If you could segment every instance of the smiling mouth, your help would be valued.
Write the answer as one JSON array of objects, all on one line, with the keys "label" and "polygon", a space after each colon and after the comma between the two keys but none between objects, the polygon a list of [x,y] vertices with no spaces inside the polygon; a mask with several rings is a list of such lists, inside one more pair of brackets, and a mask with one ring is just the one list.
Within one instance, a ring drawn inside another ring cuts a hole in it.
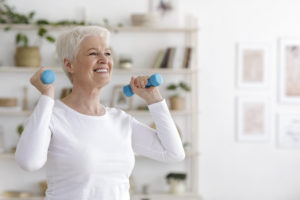
[{"label": "smiling mouth", "polygon": [[108,71],[108,69],[104,68],[98,68],[100,69],[95,69],[94,72],[101,73],[107,73]]}]

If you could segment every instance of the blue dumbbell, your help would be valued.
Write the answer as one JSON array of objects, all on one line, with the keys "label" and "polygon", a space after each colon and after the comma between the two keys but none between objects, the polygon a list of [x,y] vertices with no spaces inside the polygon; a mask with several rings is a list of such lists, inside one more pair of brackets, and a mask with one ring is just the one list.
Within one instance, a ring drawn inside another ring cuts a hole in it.
[{"label": "blue dumbbell", "polygon": [[43,71],[43,72],[41,76],[41,81],[45,84],[51,84],[55,81],[56,75],[52,70],[47,70]]},{"label": "blue dumbbell", "polygon": [[[147,87],[153,86],[155,87],[161,85],[163,81],[161,75],[157,73],[152,75],[151,75],[146,86]],[[134,93],[131,88],[129,84],[123,87],[123,91],[125,95],[125,96],[129,97],[133,95],[134,95]]]}]

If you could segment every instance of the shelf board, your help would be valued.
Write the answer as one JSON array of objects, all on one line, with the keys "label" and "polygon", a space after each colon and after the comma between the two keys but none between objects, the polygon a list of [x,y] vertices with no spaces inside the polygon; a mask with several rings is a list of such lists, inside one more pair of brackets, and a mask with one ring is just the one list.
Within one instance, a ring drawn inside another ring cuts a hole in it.
[{"label": "shelf board", "polygon": [[[152,26],[147,27],[139,26],[125,26],[121,27],[105,27],[109,30],[113,32],[194,32],[198,31],[198,28],[196,27],[160,27]],[[38,26],[34,24],[0,24],[0,29],[5,29],[3,28],[9,27],[14,30],[33,30],[37,28]],[[44,27],[48,29],[49,30],[66,30],[78,26],[76,25],[41,25]]]},{"label": "shelf board", "polygon": [[39,196],[25,197],[6,197],[0,196],[0,200],[43,200],[46,198],[43,196]]},{"label": "shelf board", "polygon": [[[143,68],[124,69],[113,68],[113,73],[120,74],[126,74],[131,73],[129,74],[136,73],[160,73],[165,74],[163,73],[180,74],[189,74],[195,72],[196,72],[197,69],[183,69],[179,68],[177,69],[173,68],[163,69]],[[38,67],[25,67],[5,66],[0,66],[0,73],[2,72],[25,73],[33,73],[37,71],[38,69]],[[50,69],[57,73],[63,73],[63,69],[60,67],[50,67],[46,69]]]},{"label": "shelf board", "polygon": [[[174,116],[188,116],[194,114],[195,114],[195,112],[186,110],[180,111],[176,111],[170,110],[171,115]],[[150,112],[148,111],[131,110],[127,110],[129,111],[125,111],[128,113],[135,116],[145,116],[150,115]]]},{"label": "shelf board", "polygon": [[[13,159],[14,157],[14,153],[0,153],[0,158],[8,158]],[[186,157],[189,157],[187,158],[192,157],[198,156],[201,154],[198,152],[186,152]],[[145,158],[144,156],[136,154],[136,156],[135,154],[136,158]]]},{"label": "shelf board", "polygon": [[[200,199],[202,198],[198,195],[197,194],[189,193],[179,195],[164,193],[159,193],[155,194],[156,193],[152,194],[132,194],[131,197],[134,198],[142,199],[159,198],[163,198],[174,199],[195,198]],[[23,197],[25,198],[19,197],[4,197],[0,196],[0,200],[41,200],[45,199],[45,196],[41,196]]]},{"label": "shelf board", "polygon": [[[200,155],[200,152],[185,152],[186,156],[186,158],[188,158],[195,157]],[[148,158],[141,155],[137,154],[136,154],[136,156],[135,154],[136,158]]]},{"label": "shelf board", "polygon": [[192,198],[201,199],[200,195],[199,195],[192,193],[188,193],[177,195],[175,194],[161,193],[154,194],[156,193],[152,194],[133,194],[132,196],[133,198],[144,199],[152,199],[150,198],[159,199],[179,199]]},{"label": "shelf board", "polygon": [[14,153],[0,153],[0,158],[5,158],[14,159]]},{"label": "shelf board", "polygon": [[28,116],[30,115],[32,111],[0,111],[0,116],[22,116],[20,117],[24,116]]},{"label": "shelf board", "polygon": [[[30,115],[33,112],[31,111],[0,111],[0,116],[17,116],[21,117],[25,116],[25,117]],[[170,110],[171,115],[174,116],[187,116],[191,115],[196,114],[196,112],[190,111],[185,111],[187,110],[181,111],[174,111]],[[150,112],[148,111],[141,111],[135,110],[126,111],[126,112],[134,116],[150,116]]]}]

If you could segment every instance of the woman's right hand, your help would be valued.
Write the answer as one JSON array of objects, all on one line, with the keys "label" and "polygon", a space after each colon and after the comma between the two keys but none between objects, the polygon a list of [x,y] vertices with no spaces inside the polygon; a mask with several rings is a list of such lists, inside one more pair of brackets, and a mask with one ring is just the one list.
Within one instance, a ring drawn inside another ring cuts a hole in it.
[{"label": "woman's right hand", "polygon": [[54,99],[54,85],[52,84],[44,84],[41,80],[41,76],[43,72],[45,69],[45,67],[42,67],[31,77],[30,82],[31,84],[39,90],[41,94],[48,96]]}]

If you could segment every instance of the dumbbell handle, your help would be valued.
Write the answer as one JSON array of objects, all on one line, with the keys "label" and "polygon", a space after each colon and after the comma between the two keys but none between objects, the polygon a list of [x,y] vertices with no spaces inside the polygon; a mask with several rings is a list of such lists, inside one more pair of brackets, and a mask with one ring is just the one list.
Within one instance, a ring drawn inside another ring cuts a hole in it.
[{"label": "dumbbell handle", "polygon": [[[148,82],[146,85],[146,89],[148,87],[154,86],[155,87],[161,85],[163,81],[161,75],[157,73],[154,74],[149,77]],[[123,91],[125,95],[125,96],[129,97],[133,95],[134,95],[134,93],[131,88],[129,84],[123,87]]]},{"label": "dumbbell handle", "polygon": [[41,81],[45,84],[51,84],[55,81],[56,77],[55,73],[51,70],[47,70],[43,71],[43,72],[41,76]]}]

